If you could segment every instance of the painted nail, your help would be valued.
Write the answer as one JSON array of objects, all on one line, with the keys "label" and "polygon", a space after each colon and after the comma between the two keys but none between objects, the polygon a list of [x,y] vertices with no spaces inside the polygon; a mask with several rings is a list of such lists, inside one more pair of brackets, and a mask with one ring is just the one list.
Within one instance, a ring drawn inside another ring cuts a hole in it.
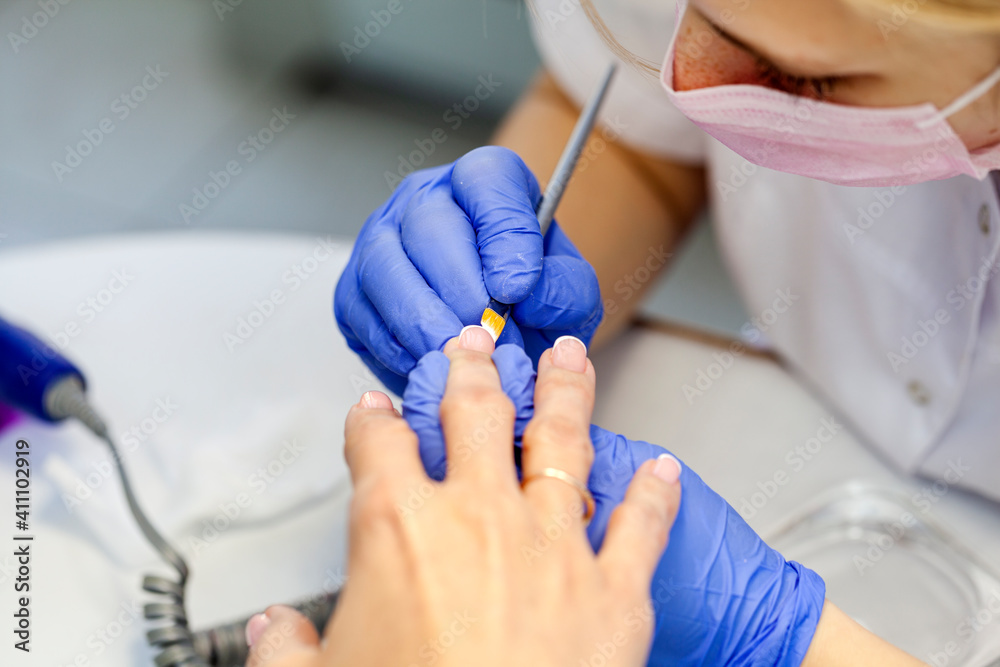
[{"label": "painted nail", "polygon": [[359,407],[367,409],[379,408],[390,409],[393,407],[390,399],[385,395],[380,392],[368,391],[363,394],[359,403]]},{"label": "painted nail", "polygon": [[246,625],[245,632],[247,646],[252,648],[269,626],[271,621],[265,612],[252,616]]},{"label": "painted nail", "polygon": [[586,369],[587,349],[584,343],[574,336],[562,336],[555,341],[552,354],[552,361],[555,366],[563,369],[583,373]]},{"label": "painted nail", "polygon": [[659,456],[653,469],[653,474],[669,484],[676,484],[681,474],[681,464],[674,456],[664,453]]},{"label": "painted nail", "polygon": [[487,330],[478,325],[470,325],[463,328],[459,337],[459,347],[463,349],[473,350],[491,354],[495,348],[493,339]]}]

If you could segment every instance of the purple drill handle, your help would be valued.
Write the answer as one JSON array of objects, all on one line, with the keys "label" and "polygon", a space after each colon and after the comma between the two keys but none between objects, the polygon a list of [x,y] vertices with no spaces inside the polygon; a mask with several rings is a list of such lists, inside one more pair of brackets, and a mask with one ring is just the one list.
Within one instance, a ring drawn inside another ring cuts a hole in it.
[{"label": "purple drill handle", "polygon": [[85,387],[85,379],[79,369],[46,343],[24,329],[15,326],[0,318],[0,402],[45,421],[58,421],[49,415],[45,405],[46,390],[57,381],[69,376],[76,376]]}]

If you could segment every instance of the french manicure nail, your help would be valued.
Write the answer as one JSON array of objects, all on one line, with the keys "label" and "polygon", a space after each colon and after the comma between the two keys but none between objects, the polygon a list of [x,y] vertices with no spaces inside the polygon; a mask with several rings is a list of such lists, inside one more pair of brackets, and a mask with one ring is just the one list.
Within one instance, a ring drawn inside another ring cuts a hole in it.
[{"label": "french manicure nail", "polygon": [[362,396],[359,403],[360,407],[368,409],[376,407],[375,399],[370,392],[365,392]]},{"label": "french manicure nail", "polygon": [[489,354],[493,352],[495,346],[491,335],[482,327],[478,325],[468,325],[462,329],[459,338],[459,348],[484,352]]},{"label": "french manicure nail", "polygon": [[681,464],[674,456],[664,453],[658,457],[653,470],[653,474],[669,484],[675,484],[679,479],[681,472]]},{"label": "french manicure nail", "polygon": [[389,409],[393,407],[390,400],[384,395],[378,392],[367,391],[363,395],[359,403],[360,407],[368,409],[382,408]]},{"label": "french manicure nail", "polygon": [[586,369],[587,350],[584,342],[573,336],[562,336],[554,342],[552,357],[552,361],[555,366],[563,369],[583,373]]},{"label": "french manicure nail", "polygon": [[269,626],[271,621],[265,612],[253,616],[247,623],[245,630],[245,634],[247,646],[252,648]]}]

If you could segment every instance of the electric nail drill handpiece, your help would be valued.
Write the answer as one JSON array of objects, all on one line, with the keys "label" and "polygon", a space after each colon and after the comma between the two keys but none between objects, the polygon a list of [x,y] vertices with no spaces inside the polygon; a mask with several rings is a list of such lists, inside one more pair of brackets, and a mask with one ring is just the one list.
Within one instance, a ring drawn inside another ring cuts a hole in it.
[{"label": "electric nail drill handpiece", "polygon": [[[182,557],[153,527],[142,511],[132,491],[130,482],[105,423],[89,404],[86,397],[86,381],[79,368],[33,334],[0,318],[0,402],[46,422],[57,422],[69,417],[77,418],[108,445],[113,455],[130,509],[144,534],[153,546],[178,572],[179,580],[175,581],[161,576],[145,576],[142,587],[148,592],[164,596],[167,601],[147,604],[144,610],[145,618],[159,625],[147,633],[148,643],[161,651],[154,660],[157,667],[189,667],[212,666],[227,667],[245,664],[248,652],[243,630],[247,619],[194,633],[188,625],[184,600],[188,569]],[[320,632],[336,606],[339,591],[333,591],[291,604],[312,621]]]},{"label": "electric nail drill handpiece", "polygon": [[82,373],[76,366],[34,335],[0,318],[0,401],[25,413],[45,421],[54,422],[70,417],[76,417],[102,439],[107,433],[106,425],[87,403],[85,394],[86,382]]},{"label": "electric nail drill handpiece", "polygon": [[155,529],[139,506],[117,448],[111,438],[106,423],[87,402],[85,377],[75,365],[33,334],[0,318],[0,402],[46,422],[57,422],[70,417],[76,418],[107,444],[114,458],[128,505],[141,530],[150,543],[179,574],[178,581],[152,574],[144,578],[143,588],[149,592],[165,596],[167,602],[147,604],[144,610],[145,618],[160,624],[147,634],[150,644],[162,650],[155,660],[157,667],[208,665],[194,645],[194,636],[188,627],[184,599],[184,589],[188,574],[188,567],[180,555]]}]

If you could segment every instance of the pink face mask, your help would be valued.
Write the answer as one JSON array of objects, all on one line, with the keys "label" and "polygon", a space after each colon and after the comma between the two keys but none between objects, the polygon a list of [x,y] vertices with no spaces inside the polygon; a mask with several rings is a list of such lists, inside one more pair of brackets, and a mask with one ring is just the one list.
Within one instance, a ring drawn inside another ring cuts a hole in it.
[{"label": "pink face mask", "polygon": [[662,81],[673,104],[700,128],[738,154],[762,167],[843,185],[876,187],[913,184],[965,174],[983,180],[990,170],[1000,169],[1000,144],[970,152],[946,120],[982,96],[1000,80],[1000,68],[941,111],[929,103],[905,107],[883,108],[848,106],[814,100],[757,85],[722,85],[680,92],[673,89],[674,54],[682,15],[688,0],[679,0],[677,26],[662,69]]}]

